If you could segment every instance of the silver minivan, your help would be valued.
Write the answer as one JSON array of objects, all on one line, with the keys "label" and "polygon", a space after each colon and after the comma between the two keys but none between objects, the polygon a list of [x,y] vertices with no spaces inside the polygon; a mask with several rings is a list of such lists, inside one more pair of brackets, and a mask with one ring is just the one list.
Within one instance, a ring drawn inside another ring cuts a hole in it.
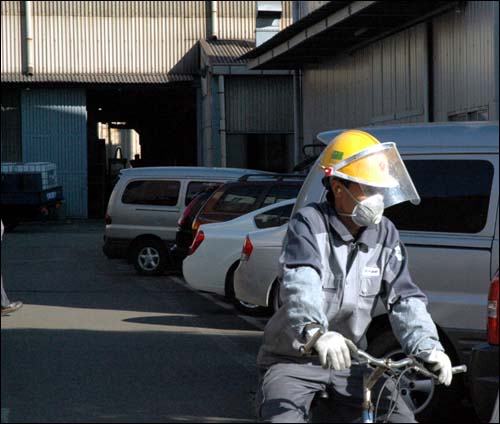
[{"label": "silver minivan", "polygon": [[140,274],[153,275],[162,273],[168,262],[168,246],[175,238],[178,220],[195,195],[210,185],[220,185],[230,181],[235,181],[245,175],[265,172],[246,169],[230,168],[183,167],[145,167],[141,168],[131,168],[122,170],[110,197],[107,210],[103,251],[108,258],[127,258],[136,268]]}]

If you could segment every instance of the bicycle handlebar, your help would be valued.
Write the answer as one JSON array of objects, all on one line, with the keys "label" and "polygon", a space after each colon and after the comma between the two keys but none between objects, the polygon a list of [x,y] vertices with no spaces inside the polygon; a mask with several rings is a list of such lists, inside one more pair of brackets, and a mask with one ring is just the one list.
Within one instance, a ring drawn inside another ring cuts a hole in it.
[{"label": "bicycle handlebar", "polygon": [[[346,343],[349,349],[355,356],[360,357],[366,360],[368,364],[392,370],[408,367],[413,369],[425,376],[433,379],[438,380],[438,376],[429,370],[419,361],[413,357],[407,357],[398,361],[394,361],[389,358],[376,358],[364,351],[360,349],[349,339],[345,338]],[[452,374],[464,373],[468,370],[466,365],[461,365],[452,367]]]},{"label": "bicycle handlebar", "polygon": [[[430,371],[419,361],[413,357],[409,357],[396,361],[389,358],[377,358],[358,348],[351,340],[344,338],[347,345],[354,357],[365,359],[369,365],[384,368],[387,370],[394,370],[407,367],[415,370],[425,376],[438,381],[438,376]],[[322,334],[318,331],[314,335],[309,342],[302,346],[300,350],[303,355],[309,354],[312,350],[317,340]],[[468,370],[466,365],[462,365],[458,366],[452,367],[452,374],[464,373]]]}]

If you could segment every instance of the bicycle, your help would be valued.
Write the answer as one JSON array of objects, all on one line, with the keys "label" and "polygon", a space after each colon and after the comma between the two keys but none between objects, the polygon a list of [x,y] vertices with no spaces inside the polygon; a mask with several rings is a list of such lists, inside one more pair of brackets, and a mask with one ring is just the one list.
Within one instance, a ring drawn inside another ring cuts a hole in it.
[{"label": "bicycle", "polygon": [[[416,372],[424,376],[433,380],[435,384],[439,384],[438,376],[426,368],[423,362],[415,357],[411,356],[407,356],[400,360],[394,361],[388,356],[381,358],[376,358],[364,351],[360,349],[350,340],[345,338],[346,343],[352,355],[353,363],[361,365],[368,365],[373,368],[370,374],[363,377],[363,397],[361,422],[366,423],[372,423],[376,422],[378,409],[382,394],[387,384],[391,380],[395,382],[395,391],[396,395],[388,409],[386,420],[389,420],[395,409],[400,392],[399,387],[404,376],[411,371]],[[372,390],[376,384],[384,375],[388,377],[382,386],[375,407],[372,401]],[[307,344],[302,347],[301,351],[303,355],[310,355],[317,339],[322,335],[318,331]],[[468,370],[466,365],[460,365],[452,368],[452,374],[464,373]],[[328,398],[327,393],[320,393],[319,398]]]}]

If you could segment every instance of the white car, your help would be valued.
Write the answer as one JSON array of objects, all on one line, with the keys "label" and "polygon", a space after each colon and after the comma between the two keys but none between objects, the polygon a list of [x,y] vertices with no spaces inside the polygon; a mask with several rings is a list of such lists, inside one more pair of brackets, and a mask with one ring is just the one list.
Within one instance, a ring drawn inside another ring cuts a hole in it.
[{"label": "white car", "polygon": [[279,264],[278,260],[282,250],[282,243],[289,225],[285,224],[279,227],[258,231],[248,234],[244,244],[240,263],[234,274],[234,284],[235,296],[243,305],[248,304],[255,305],[254,308],[266,309],[273,313],[280,307],[279,294],[279,283],[278,279],[279,271]]},{"label": "white car", "polygon": [[232,300],[234,296],[233,276],[241,255],[241,248],[247,234],[256,230],[279,226],[288,222],[296,199],[290,199],[285,201],[264,207],[227,222],[207,224],[201,226],[198,231],[191,247],[191,252],[183,262],[183,274],[187,284],[196,289],[223,295]]}]

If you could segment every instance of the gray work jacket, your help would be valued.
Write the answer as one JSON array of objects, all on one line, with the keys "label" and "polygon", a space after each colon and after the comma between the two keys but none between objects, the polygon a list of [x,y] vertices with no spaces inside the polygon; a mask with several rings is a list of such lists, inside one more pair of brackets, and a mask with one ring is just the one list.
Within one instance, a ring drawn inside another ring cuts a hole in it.
[{"label": "gray work jacket", "polygon": [[290,221],[280,260],[282,275],[280,294],[283,305],[269,321],[265,329],[263,343],[258,356],[259,367],[267,367],[277,362],[311,362],[311,358],[300,357],[299,349],[308,340],[304,331],[305,325],[317,323],[326,331],[335,331],[350,339],[361,348],[366,348],[366,332],[372,320],[377,302],[382,302],[388,312],[394,333],[407,353],[416,354],[424,350],[436,349],[443,350],[438,338],[437,330],[426,308],[427,298],[413,282],[408,271],[406,252],[395,226],[385,216],[379,224],[366,227],[355,239],[339,219],[334,208],[327,202],[319,204],[311,204],[298,211]]}]

